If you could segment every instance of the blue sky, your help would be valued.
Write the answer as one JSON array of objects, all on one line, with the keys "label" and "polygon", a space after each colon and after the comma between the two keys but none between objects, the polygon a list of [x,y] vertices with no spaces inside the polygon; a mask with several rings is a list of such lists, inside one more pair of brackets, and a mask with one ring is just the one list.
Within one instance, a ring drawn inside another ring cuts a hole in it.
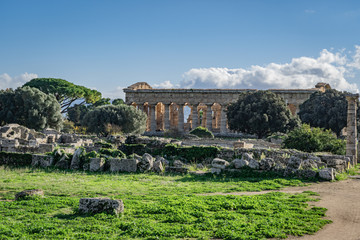
[{"label": "blue sky", "polygon": [[62,78],[74,83],[97,89],[105,96],[122,97],[122,88],[139,81],[147,81],[150,85],[159,87],[242,88],[302,88],[313,87],[316,81],[327,81],[340,90],[349,90],[356,91],[359,87],[360,47],[360,1],[295,1],[265,0],[261,1],[199,0],[164,1],[156,0],[103,1],[77,0],[68,1],[12,0],[0,0],[0,88],[16,87],[35,77],[47,77]]}]

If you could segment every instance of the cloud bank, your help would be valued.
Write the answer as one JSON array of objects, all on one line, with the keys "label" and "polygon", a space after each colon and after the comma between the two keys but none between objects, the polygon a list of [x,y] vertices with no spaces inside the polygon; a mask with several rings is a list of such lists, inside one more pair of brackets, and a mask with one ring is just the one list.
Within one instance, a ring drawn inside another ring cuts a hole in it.
[{"label": "cloud bank", "polygon": [[0,89],[14,88],[12,89],[14,89],[21,86],[27,82],[33,79],[38,77],[38,75],[33,73],[29,73],[25,72],[25,73],[18,76],[12,77],[6,73],[0,75]]},{"label": "cloud bank", "polygon": [[[354,76],[354,72],[360,68],[360,46],[355,46],[355,51],[352,56],[348,56],[342,51],[334,53],[325,49],[321,51],[318,58],[305,57],[293,58],[290,63],[281,64],[271,63],[265,66],[252,65],[249,69],[239,68],[235,69],[223,68],[194,68],[183,74],[183,78],[180,84],[180,88],[230,88],[247,89],[251,88],[258,89],[300,89],[313,88],[319,82],[325,82],[330,84],[332,88],[344,91],[358,92],[358,85],[350,82],[345,78]],[[171,82],[167,81],[155,87],[164,87],[170,88],[175,87]]]}]

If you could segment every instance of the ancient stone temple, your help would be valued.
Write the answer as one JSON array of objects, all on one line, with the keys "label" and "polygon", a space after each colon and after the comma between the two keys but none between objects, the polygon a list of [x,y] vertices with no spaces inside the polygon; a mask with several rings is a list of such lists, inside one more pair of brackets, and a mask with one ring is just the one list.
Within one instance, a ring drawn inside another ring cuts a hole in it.
[{"label": "ancient stone temple", "polygon": [[[147,128],[147,132],[154,135],[172,129],[181,132],[186,132],[199,126],[205,126],[215,134],[226,135],[229,131],[227,127],[227,122],[225,110],[228,104],[237,101],[239,93],[249,91],[258,91],[255,89],[155,89],[145,82],[138,82],[124,89],[126,95],[125,99],[126,103],[144,111],[148,115]],[[299,111],[299,107],[304,101],[308,99],[313,92],[320,91],[324,92],[326,89],[330,89],[329,84],[323,83],[318,83],[315,88],[307,89],[269,89],[283,98],[293,114],[295,114]],[[188,112],[187,117],[183,112]]]}]

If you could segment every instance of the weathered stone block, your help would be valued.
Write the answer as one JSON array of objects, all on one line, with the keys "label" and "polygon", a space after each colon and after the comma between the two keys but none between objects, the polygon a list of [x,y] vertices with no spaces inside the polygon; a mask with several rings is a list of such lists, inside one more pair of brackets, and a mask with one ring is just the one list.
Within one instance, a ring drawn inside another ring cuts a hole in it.
[{"label": "weathered stone block", "polygon": [[154,160],[152,156],[150,154],[146,153],[142,156],[142,157],[140,161],[138,163],[138,167],[141,172],[143,172],[148,171],[152,169]]},{"label": "weathered stone block", "polygon": [[247,160],[241,159],[236,159],[232,161],[232,163],[235,169],[240,169],[248,166],[249,162]]},{"label": "weathered stone block", "polygon": [[124,205],[122,200],[118,199],[119,200],[114,200],[106,198],[81,198],[79,202],[79,212],[84,213],[89,213],[93,214],[100,213],[105,213],[118,215],[120,213],[124,211]]},{"label": "weathered stone block", "polygon": [[81,163],[80,157],[83,153],[84,150],[82,148],[78,148],[74,153],[71,161],[70,168],[73,169],[79,169],[80,167],[80,161]]},{"label": "weathered stone block", "polygon": [[39,144],[39,151],[41,151],[43,153],[50,152],[54,151],[54,144]]},{"label": "weathered stone block", "polygon": [[225,169],[226,167],[226,166],[230,165],[228,164],[230,163],[225,160],[218,158],[214,158],[211,165],[212,165],[213,168]]},{"label": "weathered stone block", "polygon": [[321,179],[331,181],[335,179],[335,170],[332,168],[327,168],[319,170],[319,176]]},{"label": "weathered stone block", "polygon": [[45,168],[51,166],[53,163],[53,157],[48,155],[39,155],[36,154],[32,155],[32,161],[31,166],[36,167],[41,167]]},{"label": "weathered stone block", "polygon": [[110,159],[110,171],[113,172],[135,172],[137,171],[137,167],[138,161],[135,159],[121,159],[113,158],[115,159]]},{"label": "weathered stone block", "polygon": [[162,162],[163,161],[158,160],[160,161],[156,161],[154,162],[152,170],[155,172],[160,173],[164,172],[164,168]]},{"label": "weathered stone block", "polygon": [[241,141],[237,141],[233,143],[233,147],[236,148],[247,148],[245,149],[253,148],[253,144],[248,143]]},{"label": "weathered stone block", "polygon": [[89,170],[93,172],[100,171],[102,171],[104,167],[105,161],[103,158],[91,158],[90,161],[89,166]]},{"label": "weathered stone block", "polygon": [[65,157],[63,158],[56,163],[55,166],[56,167],[60,169],[69,169],[69,161],[65,159],[67,158]]},{"label": "weathered stone block", "polygon": [[30,190],[25,190],[16,194],[15,197],[16,202],[18,200],[25,200],[34,196],[40,196],[40,197],[44,196],[44,194],[43,190],[39,189],[34,189]]},{"label": "weathered stone block", "polygon": [[211,168],[210,171],[212,174],[220,174],[222,170],[221,168]]},{"label": "weathered stone block", "polygon": [[275,161],[271,158],[265,158],[261,160],[260,159],[259,165],[259,169],[262,170],[268,171],[272,169],[275,165]]},{"label": "weathered stone block", "polygon": [[184,165],[184,163],[180,160],[175,160],[173,163],[174,167],[183,167]]}]

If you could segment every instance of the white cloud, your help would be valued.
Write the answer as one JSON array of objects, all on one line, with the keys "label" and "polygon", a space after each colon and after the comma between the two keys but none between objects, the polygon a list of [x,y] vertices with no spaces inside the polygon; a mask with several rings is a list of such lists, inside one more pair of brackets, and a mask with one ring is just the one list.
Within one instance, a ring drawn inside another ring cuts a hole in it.
[{"label": "white cloud", "polygon": [[102,95],[103,98],[107,98],[114,99],[120,98],[124,100],[125,102],[125,93],[123,92],[123,88],[125,87],[117,86],[115,89],[106,91],[101,91]]},{"label": "white cloud", "polygon": [[348,64],[349,67],[352,67],[356,69],[360,69],[360,46],[356,45],[355,48],[355,52],[353,56],[352,57],[352,61],[349,63]]},{"label": "white cloud", "polygon": [[153,84],[154,88],[165,88],[167,89],[172,88],[177,88],[180,86],[177,84],[173,85],[175,84],[173,84],[169,81],[165,81],[159,84]]},{"label": "white cloud", "polygon": [[21,86],[27,82],[33,79],[38,77],[38,75],[33,73],[29,73],[25,72],[25,73],[18,76],[12,77],[6,73],[0,75],[0,89],[12,88],[14,89]]},{"label": "white cloud", "polygon": [[332,88],[354,92],[358,92],[358,86],[348,81],[345,76],[350,75],[354,68],[360,68],[360,47],[356,45],[356,53],[352,57],[353,61],[349,61],[347,56],[342,52],[333,53],[325,49],[321,51],[318,58],[303,57],[297,58],[293,58],[290,63],[281,64],[271,63],[265,66],[252,66],[248,69],[239,68],[235,69],[221,68],[194,68],[183,74],[183,79],[180,84],[182,88],[245,88],[263,89],[280,88],[284,89],[313,88],[319,82],[325,82],[330,84]]}]

